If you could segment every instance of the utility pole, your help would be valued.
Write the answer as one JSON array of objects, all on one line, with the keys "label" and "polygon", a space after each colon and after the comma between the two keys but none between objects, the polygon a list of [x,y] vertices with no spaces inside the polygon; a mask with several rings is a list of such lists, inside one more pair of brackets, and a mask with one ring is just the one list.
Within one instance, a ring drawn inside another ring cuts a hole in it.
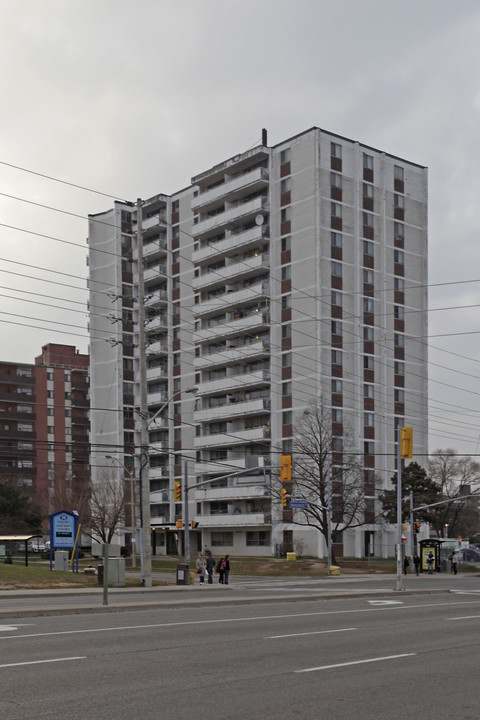
[{"label": "utility pole", "polygon": [[190,585],[190,541],[189,528],[189,500],[188,493],[189,489],[188,484],[188,464],[186,460],[184,463],[184,484],[183,489],[184,511],[184,546],[185,563],[187,566],[187,571],[186,584]]},{"label": "utility pole", "polygon": [[145,309],[143,253],[142,218],[142,200],[137,198],[137,262],[138,290],[137,294],[138,306],[139,383],[140,387],[140,415],[141,427],[140,472],[141,507],[142,526],[141,530],[142,536],[141,548],[142,566],[142,586],[147,587],[152,587],[151,533],[149,463],[148,409],[147,394],[145,331]]},{"label": "utility pole", "polygon": [[402,463],[401,440],[401,434],[402,428],[398,427],[397,444],[397,564],[397,571],[396,590],[400,592],[403,588],[402,583]]}]

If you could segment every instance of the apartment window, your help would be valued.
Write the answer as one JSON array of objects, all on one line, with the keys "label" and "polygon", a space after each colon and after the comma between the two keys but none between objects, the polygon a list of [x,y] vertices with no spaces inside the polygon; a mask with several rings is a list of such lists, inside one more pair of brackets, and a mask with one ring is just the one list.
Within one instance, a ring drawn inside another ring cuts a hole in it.
[{"label": "apartment window", "polygon": [[374,340],[374,331],[373,327],[369,326],[364,326],[363,331],[363,335],[364,341],[369,342],[373,342]]},{"label": "apartment window", "polygon": [[50,434],[54,434],[54,426],[47,426],[47,433]]},{"label": "apartment window", "polygon": [[335,452],[343,452],[343,438],[337,436],[333,436],[332,439],[332,450]]},{"label": "apartment window", "polygon": [[394,290],[400,292],[404,293],[404,279],[399,277],[394,277]]},{"label": "apartment window", "polygon": [[373,298],[369,298],[365,297],[363,299],[363,304],[364,312],[367,313],[373,313],[374,309],[374,303]]},{"label": "apartment window", "polygon": [[268,547],[270,544],[270,531],[246,531],[246,546],[250,547],[255,546]]},{"label": "apartment window", "polygon": [[339,144],[332,142],[331,145],[331,156],[341,160],[342,157],[342,146]]},{"label": "apartment window", "polygon": [[374,226],[374,218],[373,214],[367,212],[363,212],[363,225],[366,227],[373,228]]},{"label": "apartment window", "polygon": [[331,414],[332,422],[335,423],[342,423],[343,421],[343,411],[340,409],[334,408],[331,410]]},{"label": "apartment window", "polygon": [[282,396],[287,397],[285,396],[290,396],[292,393],[292,383],[289,381],[282,384]]},{"label": "apartment window", "polygon": [[363,359],[363,361],[364,369],[373,371],[374,369],[374,357],[370,355],[365,355]]},{"label": "apartment window", "polygon": [[282,423],[284,426],[287,425],[291,425],[292,423],[292,412],[290,411],[284,411],[282,414]]},{"label": "apartment window", "polygon": [[343,388],[343,380],[333,379],[331,381],[331,392],[334,394],[342,394]]},{"label": "apartment window", "polygon": [[47,398],[53,398],[54,396],[54,391],[52,390],[47,390]]},{"label": "apartment window", "polygon": [[233,547],[233,532],[229,531],[222,532],[216,531],[212,531],[210,534],[210,542],[211,546],[216,547]]},{"label": "apartment window", "polygon": [[291,219],[291,206],[287,206],[281,210],[281,223],[285,223]]},{"label": "apartment window", "polygon": [[342,305],[342,293],[336,291],[332,291],[331,294],[331,303],[333,306],[337,306],[341,307]]},{"label": "apartment window", "polygon": [[283,281],[287,280],[291,278],[291,267],[290,265],[286,265],[281,268],[281,280]]},{"label": "apartment window", "polygon": [[394,341],[395,347],[403,348],[404,346],[404,335],[398,333],[394,333]]},{"label": "apartment window", "polygon": [[289,324],[285,324],[283,325],[282,326],[282,339],[290,338],[291,336],[291,325]]},{"label": "apartment window", "polygon": [[404,265],[404,252],[401,250],[395,249],[394,252],[394,263],[401,265]]},{"label": "apartment window", "polygon": [[373,172],[374,162],[374,157],[369,155],[365,153],[363,155],[363,166],[365,169],[372,170]]},{"label": "apartment window", "polygon": [[405,199],[403,195],[398,194],[394,194],[394,207],[400,209],[404,210]]},{"label": "apartment window", "polygon": [[333,261],[331,264],[331,272],[332,276],[338,277],[341,278],[342,276],[342,264],[338,262]]},{"label": "apartment window", "polygon": [[46,376],[47,380],[53,381],[54,377],[54,373],[50,371],[47,371]]},{"label": "apartment window", "polygon": [[283,179],[281,182],[280,190],[282,195],[287,192],[291,190],[291,178],[290,176],[288,177]]},{"label": "apartment window", "polygon": [[404,390],[400,389],[395,389],[394,392],[394,399],[396,403],[404,403]]},{"label": "apartment window", "polygon": [[335,188],[340,189],[342,188],[342,177],[339,173],[332,172],[331,175],[331,186]]},{"label": "apartment window", "polygon": [[292,362],[292,356],[290,352],[282,354],[282,367],[290,367]]},{"label": "apartment window", "polygon": [[288,294],[287,295],[283,295],[281,299],[281,303],[282,309],[287,309],[291,307],[291,296],[292,295]]},{"label": "apartment window", "polygon": [[373,455],[375,451],[375,447],[374,442],[368,441],[364,441],[364,454],[367,455]]},{"label": "apartment window", "polygon": [[331,331],[333,335],[342,335],[343,328],[342,327],[342,323],[338,321],[332,321],[331,326]]},{"label": "apartment window", "polygon": [[282,150],[280,156],[280,160],[281,164],[283,164],[290,161],[291,156],[291,152],[290,148],[285,148],[287,149]]},{"label": "apartment window", "polygon": [[401,362],[395,361],[394,366],[394,372],[396,375],[403,376],[405,375],[405,367],[403,362]]},{"label": "apartment window", "polygon": [[342,246],[342,235],[339,233],[331,231],[331,246],[341,248]]},{"label": "apartment window", "polygon": [[284,252],[291,250],[291,236],[286,236],[281,239],[281,251]]},{"label": "apartment window", "polygon": [[363,244],[363,253],[366,255],[373,257],[374,253],[374,247],[373,242],[364,239]]},{"label": "apartment window", "polygon": [[[19,422],[18,425],[18,430],[22,432],[32,432],[33,430],[33,425],[30,423],[23,423]],[[53,429],[52,427],[52,431],[53,433]]]},{"label": "apartment window", "polygon": [[404,306],[399,305],[395,305],[394,308],[394,318],[397,320],[404,320],[405,314],[405,310]]},{"label": "apartment window", "polygon": [[334,364],[338,365],[342,365],[342,352],[338,350],[332,350],[331,353],[331,363]]},{"label": "apartment window", "polygon": [[331,206],[331,216],[333,217],[342,218],[342,205],[338,203],[332,201]]},{"label": "apartment window", "polygon": [[394,165],[394,178],[395,180],[404,181],[404,168],[399,166]]},{"label": "apartment window", "polygon": [[363,196],[364,198],[373,199],[374,195],[374,190],[373,185],[371,185],[367,183],[363,183]]},{"label": "apartment window", "polygon": [[394,224],[394,235],[395,237],[404,238],[404,226],[402,223],[395,221]]},{"label": "apartment window", "polygon": [[368,413],[364,413],[364,426],[367,427],[373,427],[374,425],[374,413],[370,413],[366,412]]},{"label": "apartment window", "polygon": [[33,443],[21,441],[19,441],[18,444],[18,449],[23,450],[33,450]]},{"label": "apartment window", "polygon": [[374,399],[374,385],[368,384],[364,384],[363,388],[364,390],[364,398],[367,399]]},{"label": "apartment window", "polygon": [[363,272],[363,281],[366,285],[367,284],[373,285],[373,271],[369,269],[364,269]]}]

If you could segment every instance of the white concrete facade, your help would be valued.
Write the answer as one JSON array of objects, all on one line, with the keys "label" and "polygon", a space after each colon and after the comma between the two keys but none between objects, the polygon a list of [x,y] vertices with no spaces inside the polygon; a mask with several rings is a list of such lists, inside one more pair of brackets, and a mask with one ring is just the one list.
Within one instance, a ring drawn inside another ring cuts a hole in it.
[{"label": "white concrete facade", "polygon": [[[210,547],[215,554],[266,555],[290,545],[308,555],[325,556],[324,544],[316,531],[300,528],[270,499],[268,471],[249,469],[252,456],[260,457],[265,467],[278,465],[279,454],[289,452],[296,418],[315,400],[328,404],[355,433],[373,503],[395,472],[395,426],[414,425],[414,453],[427,454],[427,350],[420,338],[427,336],[427,168],[314,127],[273,147],[263,145],[238,155],[194,177],[191,186],[172,196],[158,195],[143,205],[145,291],[147,314],[147,384],[150,415],[174,396],[150,430],[152,527],[156,527],[156,552],[182,550],[174,526],[182,511],[173,501],[173,482],[182,478],[185,461],[193,484],[212,480],[193,493],[190,514],[200,525],[193,535],[199,548]],[[132,296],[133,323],[117,322],[103,318],[91,319],[92,410],[92,443],[110,442],[124,458],[138,447],[138,427],[131,438],[122,424],[129,382],[133,383],[132,414],[138,406],[138,358],[135,323],[136,272],[135,211],[120,205],[103,216],[116,227],[90,222],[90,285],[92,306],[109,292],[121,317],[123,298]],[[363,556],[368,536],[377,556],[394,555],[390,530],[367,524],[341,537],[340,550],[345,556]],[[130,213],[131,262],[124,256],[128,233],[121,233],[121,209]],[[129,342],[133,347],[133,363],[125,353]],[[184,392],[194,385],[198,389],[194,398]],[[104,342],[107,333],[120,344]]]}]

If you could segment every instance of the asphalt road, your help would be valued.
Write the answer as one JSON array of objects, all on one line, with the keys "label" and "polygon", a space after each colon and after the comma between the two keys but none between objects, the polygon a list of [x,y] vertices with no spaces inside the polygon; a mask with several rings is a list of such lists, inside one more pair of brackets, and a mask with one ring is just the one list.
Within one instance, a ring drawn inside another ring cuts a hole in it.
[{"label": "asphalt road", "polygon": [[0,624],[0,716],[2,720],[39,719],[154,720],[220,719],[250,720],[294,720],[303,719],[360,720],[376,718],[437,720],[446,718],[479,719],[480,701],[477,686],[480,619],[480,588],[473,585],[450,592],[431,593],[420,589],[413,594],[360,593],[344,596],[252,602],[209,605],[206,594],[200,606],[182,605],[116,613],[94,612],[68,615],[28,616]]}]

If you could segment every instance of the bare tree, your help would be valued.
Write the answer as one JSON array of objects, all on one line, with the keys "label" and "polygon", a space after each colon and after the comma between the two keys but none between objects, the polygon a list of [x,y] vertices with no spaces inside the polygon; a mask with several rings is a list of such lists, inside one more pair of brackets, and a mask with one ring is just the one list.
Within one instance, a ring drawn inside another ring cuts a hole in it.
[{"label": "bare tree", "polygon": [[342,435],[335,436],[332,432],[331,412],[320,406],[312,406],[294,426],[293,449],[292,455],[293,465],[291,494],[296,498],[306,501],[308,505],[306,509],[294,510],[289,521],[298,525],[314,527],[322,534],[328,546],[328,535],[329,475],[331,474],[332,537],[339,532],[365,524],[365,496],[364,473],[359,454],[349,431],[344,425]]},{"label": "bare tree", "polygon": [[[435,450],[429,461],[429,469],[430,475],[440,488],[442,498],[445,500],[475,493],[480,495],[480,491],[472,486],[480,482],[480,464],[470,457],[457,455],[453,449]],[[435,514],[431,521],[439,537],[447,533],[451,536],[461,533],[466,536],[478,531],[478,515],[477,508],[467,497],[464,501],[458,501],[435,508]]]},{"label": "bare tree", "polygon": [[88,500],[85,504],[81,515],[82,531],[94,540],[101,543],[110,544],[118,530],[124,526],[124,516],[127,497],[123,480],[118,479],[116,472],[108,468],[104,468],[98,474],[95,482],[90,482],[88,489]]}]

